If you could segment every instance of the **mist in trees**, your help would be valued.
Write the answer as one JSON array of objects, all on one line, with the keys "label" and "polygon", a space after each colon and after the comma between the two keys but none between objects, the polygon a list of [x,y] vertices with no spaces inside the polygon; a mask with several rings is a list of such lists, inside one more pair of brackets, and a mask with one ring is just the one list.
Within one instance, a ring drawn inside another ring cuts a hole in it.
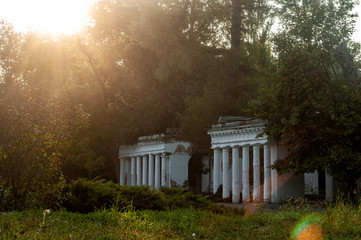
[{"label": "mist in trees", "polygon": [[[120,1],[100,0],[94,4],[89,25],[79,34],[54,39],[36,33],[18,34],[3,20],[0,24],[0,205],[16,199],[11,205],[17,208],[36,203],[28,201],[28,196],[46,197],[38,192],[46,192],[55,199],[61,192],[64,181],[80,177],[93,178],[98,176],[117,181],[119,170],[117,153],[120,145],[134,143],[139,136],[161,133],[169,127],[181,127],[185,138],[195,146],[194,151],[209,152],[210,139],[206,132],[220,115],[254,115],[269,119],[266,133],[276,141],[281,141],[291,147],[291,157],[275,166],[280,171],[306,172],[325,167],[342,180],[347,176],[360,177],[352,173],[338,173],[331,169],[340,169],[339,165],[330,165],[346,162],[356,170],[360,161],[358,156],[359,106],[357,70],[360,66],[360,45],[350,42],[355,16],[352,12],[355,1],[289,1],[277,0],[272,3],[265,0],[157,1]],[[279,22],[278,31],[271,31],[275,21]],[[344,66],[345,58],[350,64]]]}]

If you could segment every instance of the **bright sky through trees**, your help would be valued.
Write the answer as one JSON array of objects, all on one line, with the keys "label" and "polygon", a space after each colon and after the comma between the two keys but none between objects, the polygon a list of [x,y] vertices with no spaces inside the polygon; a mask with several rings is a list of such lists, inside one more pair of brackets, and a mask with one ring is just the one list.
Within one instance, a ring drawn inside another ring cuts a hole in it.
[{"label": "bright sky through trees", "polygon": [[[51,34],[55,35],[64,34],[71,34],[80,30],[88,20],[88,11],[90,6],[94,0],[0,0],[0,17],[12,23],[17,31],[21,31],[25,32],[29,29]],[[356,25],[356,31],[353,37],[354,40],[361,42],[361,17],[359,18]],[[357,4],[355,11],[361,16],[361,6]]]},{"label": "bright sky through trees", "polygon": [[0,0],[0,18],[4,19],[13,24],[16,30],[25,32],[29,29],[52,35],[71,34],[80,30],[88,20],[88,14],[89,8],[93,0]]},{"label": "bright sky through trees", "polygon": [[361,4],[358,4],[355,9],[355,13],[356,12],[358,13],[358,17],[356,25],[356,30],[353,36],[353,40],[360,42],[361,42]]}]

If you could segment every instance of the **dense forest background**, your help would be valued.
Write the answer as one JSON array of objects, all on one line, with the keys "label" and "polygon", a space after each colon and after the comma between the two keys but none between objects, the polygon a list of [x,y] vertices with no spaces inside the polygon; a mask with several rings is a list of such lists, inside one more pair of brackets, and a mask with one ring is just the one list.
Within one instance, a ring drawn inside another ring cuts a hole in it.
[{"label": "dense forest background", "polygon": [[[94,4],[89,25],[76,35],[55,38],[34,32],[23,34],[15,32],[10,24],[4,21],[0,23],[0,200],[11,198],[15,206],[31,200],[26,199],[30,191],[38,202],[45,197],[44,193],[59,194],[64,181],[80,177],[93,178],[98,176],[117,181],[119,170],[117,153],[120,145],[134,143],[139,136],[161,133],[168,127],[182,127],[185,140],[191,141],[196,152],[208,152],[210,141],[206,131],[222,115],[258,116],[270,120],[266,133],[275,140],[290,145],[292,155],[285,161],[278,161],[279,170],[301,172],[319,169],[339,169],[336,159],[359,172],[352,175],[356,179],[361,172],[361,154],[359,149],[361,117],[358,71],[361,65],[360,44],[351,41],[356,15],[352,11],[356,1],[306,0],[242,0],[99,0]],[[345,179],[351,174],[344,171],[338,176]],[[316,163],[308,161],[317,158]],[[343,145],[338,144],[340,138]]]}]

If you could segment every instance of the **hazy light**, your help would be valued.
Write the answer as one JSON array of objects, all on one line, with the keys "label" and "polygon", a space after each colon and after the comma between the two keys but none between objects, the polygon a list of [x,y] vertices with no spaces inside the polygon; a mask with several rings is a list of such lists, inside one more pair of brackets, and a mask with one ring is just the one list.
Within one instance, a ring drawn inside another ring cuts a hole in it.
[{"label": "hazy light", "polygon": [[355,27],[355,31],[352,37],[353,40],[359,42],[361,42],[361,6],[358,5],[357,11],[359,16],[356,23]]},{"label": "hazy light", "polygon": [[26,32],[27,30],[38,31],[44,33],[57,35],[61,34],[65,34],[69,35],[78,31],[86,24],[88,20],[89,8],[94,0],[17,0],[0,0],[0,18],[2,18],[13,24],[16,31]]}]

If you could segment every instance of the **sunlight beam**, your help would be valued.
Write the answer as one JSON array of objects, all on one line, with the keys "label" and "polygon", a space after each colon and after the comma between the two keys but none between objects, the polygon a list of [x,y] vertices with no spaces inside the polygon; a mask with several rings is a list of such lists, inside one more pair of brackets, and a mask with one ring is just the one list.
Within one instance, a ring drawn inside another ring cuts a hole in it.
[{"label": "sunlight beam", "polygon": [[13,24],[16,31],[26,32],[29,31],[35,31],[47,34],[58,35],[64,34],[69,35],[81,30],[83,26],[87,23],[89,16],[89,9],[93,1],[94,0],[31,0],[33,1],[25,0],[2,0],[0,3],[0,17]]}]

